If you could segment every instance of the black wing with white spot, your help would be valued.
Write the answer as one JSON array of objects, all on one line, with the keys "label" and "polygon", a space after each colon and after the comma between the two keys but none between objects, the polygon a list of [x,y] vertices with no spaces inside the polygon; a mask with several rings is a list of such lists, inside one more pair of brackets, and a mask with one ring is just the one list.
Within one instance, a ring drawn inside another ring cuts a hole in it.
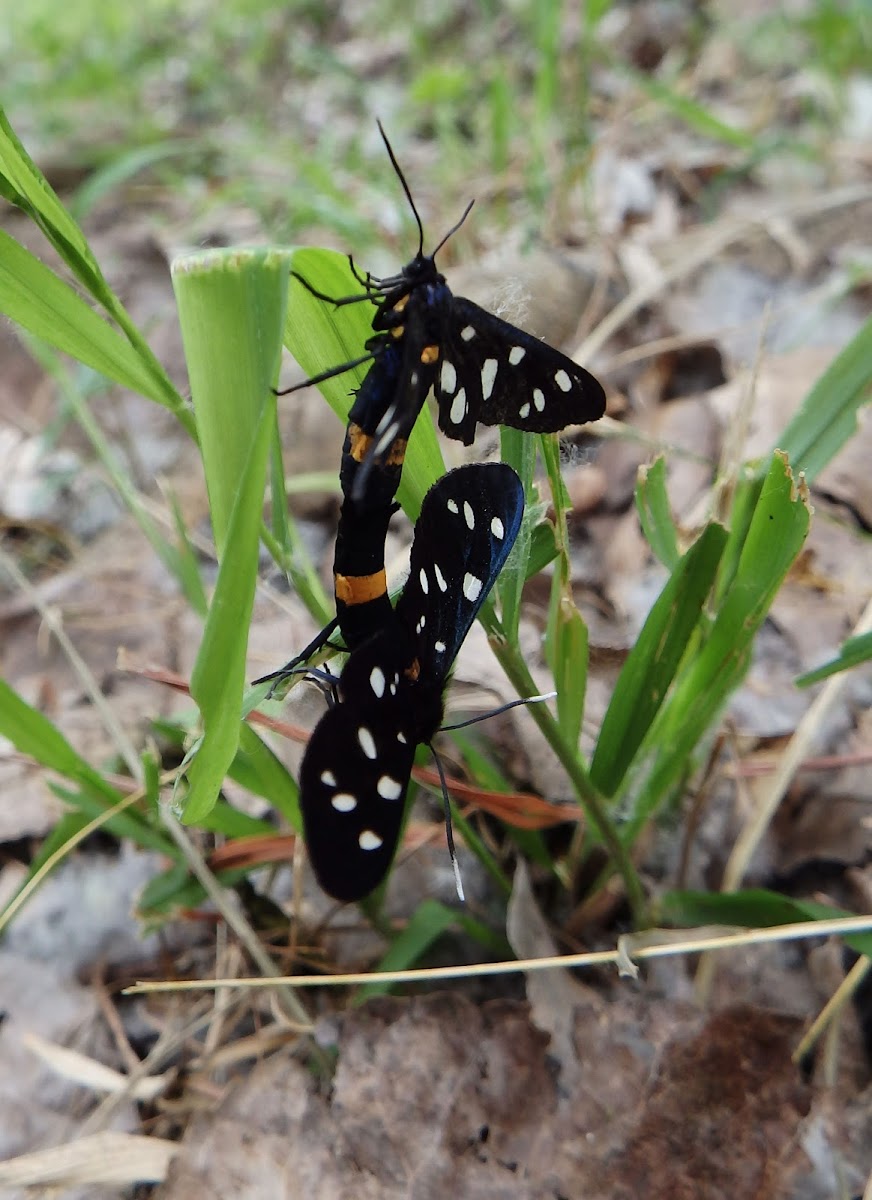
[{"label": "black wing with white spot", "polygon": [[415,640],[422,673],[444,680],[471,625],[500,572],[517,537],[524,509],[523,488],[513,468],[501,462],[463,466],[442,476],[426,495],[416,527],[410,559],[410,575],[394,611]]},{"label": "black wing with white spot", "polygon": [[600,419],[605,410],[605,394],[601,385],[593,376],[562,353],[462,297],[453,297],[443,333],[440,365],[435,384],[440,427],[446,435],[469,444],[474,439],[476,423],[488,425],[504,424],[529,432],[555,432],[567,426]]},{"label": "black wing with white spot", "polygon": [[396,606],[380,630],[350,654],[338,685],[338,700],[316,726],[303,759],[300,780],[304,829],[311,863],[323,890],[343,901],[359,900],[376,888],[390,867],[402,828],[405,799],[417,744],[430,741],[442,720],[442,696],[448,672],[472,622],[493,585],[515,541],[524,511],[523,489],[515,472],[503,463],[464,466],[442,477],[427,493],[415,531],[409,580]]},{"label": "black wing with white spot", "polygon": [[404,664],[399,650],[404,638],[398,629],[393,637],[386,629],[351,655],[339,683],[342,699],[324,714],[310,738],[301,766],[300,797],[306,843],[311,864],[323,891],[344,902],[359,900],[375,889],[388,871],[399,840],[416,743],[410,724],[413,720],[413,702],[407,694],[410,686],[402,672]]}]

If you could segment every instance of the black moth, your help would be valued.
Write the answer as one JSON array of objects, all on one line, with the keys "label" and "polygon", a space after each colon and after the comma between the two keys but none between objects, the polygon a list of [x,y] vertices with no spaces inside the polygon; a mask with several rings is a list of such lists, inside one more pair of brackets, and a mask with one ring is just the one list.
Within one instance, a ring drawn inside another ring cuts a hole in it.
[{"label": "black moth", "polygon": [[[408,186],[380,122],[378,128],[417,223],[419,238],[417,255],[396,275],[380,278],[352,270],[364,289],[360,294],[337,299],[321,294],[297,274],[296,278],[316,297],[337,306],[366,301],[376,304],[366,356],[324,372],[287,391],[336,376],[371,358],[373,363],[350,411],[348,431],[351,460],[345,471],[343,494],[363,497],[372,468],[389,463],[401,466],[406,442],[431,387],[435,391],[440,429],[450,438],[471,444],[477,424],[504,424],[529,432],[556,432],[566,426],[596,420],[605,412],[605,395],[599,381],[565,355],[464,298],[454,296],[435,264],[435,255],[464,220],[472,205],[430,255],[423,254],[423,227]],[[401,345],[401,355],[391,348]]]},{"label": "black moth", "polygon": [[408,581],[396,605],[378,631],[351,653],[337,684],[337,699],[314,729],[300,769],[301,804],[306,842],[313,869],[324,890],[341,901],[358,901],[378,886],[390,867],[401,833],[405,799],[417,744],[430,742],[442,722],[444,689],[456,654],[507,558],[519,530],[524,508],[523,487],[512,468],[500,462],[463,466],[443,476],[427,493],[415,531]]},{"label": "black moth", "polygon": [[334,586],[337,615],[297,657],[265,679],[284,679],[321,647],[338,627],[349,649],[354,649],[385,620],[389,607],[384,574],[384,546],[409,435],[431,387],[435,390],[440,428],[450,437],[471,443],[477,422],[490,425],[502,423],[532,432],[554,432],[569,424],[597,420],[605,410],[604,390],[595,378],[561,353],[463,298],[454,296],[435,265],[435,255],[465,218],[471,207],[428,257],[423,254],[423,227],[409,188],[380,122],[380,133],[414,215],[420,236],[417,254],[397,275],[384,278],[356,275],[365,291],[339,300],[321,294],[297,274],[296,278],[317,298],[337,306],[366,301],[376,304],[366,356],[330,369],[294,387],[289,392],[334,377],[365,361],[373,360],[350,410],[340,472],[343,499],[334,558]]}]

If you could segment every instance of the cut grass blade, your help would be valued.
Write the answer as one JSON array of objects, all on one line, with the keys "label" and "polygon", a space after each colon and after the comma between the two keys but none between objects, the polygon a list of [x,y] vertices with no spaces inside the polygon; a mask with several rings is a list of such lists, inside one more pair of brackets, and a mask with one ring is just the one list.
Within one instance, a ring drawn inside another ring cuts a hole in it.
[{"label": "cut grass blade", "polygon": [[276,398],[271,386],[278,373],[288,274],[288,257],[283,251],[211,252],[190,256],[173,264],[173,274],[202,449],[216,543],[221,564],[191,682],[191,691],[203,719],[203,736],[186,771],[190,788],[183,817],[189,823],[200,820],[213,806],[239,744],[248,629],[253,605],[267,466],[275,425]]}]

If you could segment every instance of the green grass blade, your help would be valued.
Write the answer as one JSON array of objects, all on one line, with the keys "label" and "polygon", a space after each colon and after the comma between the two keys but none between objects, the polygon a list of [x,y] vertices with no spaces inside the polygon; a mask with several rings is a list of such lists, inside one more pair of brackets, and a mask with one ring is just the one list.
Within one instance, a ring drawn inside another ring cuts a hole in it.
[{"label": "green grass blade", "polygon": [[205,251],[175,261],[172,271],[208,492],[213,531],[220,560],[223,556],[228,528],[243,473],[248,462],[253,432],[262,417],[264,401],[276,379],[281,343],[276,338],[276,329],[281,330],[287,295],[287,280],[290,257],[286,251],[269,250]]},{"label": "green grass blade", "polygon": [[[683,927],[717,924],[754,928],[768,928],[807,921],[828,920],[850,917],[857,914],[813,901],[793,899],[765,889],[748,889],[726,894],[689,891],[674,891],[665,893],[658,901],[655,919],[660,923],[668,923]],[[842,935],[844,942],[862,955],[872,955],[872,933]]]},{"label": "green grass blade", "polygon": [[789,568],[802,548],[810,524],[807,491],[797,488],[785,456],[777,452],[773,459],[750,524],[734,578],[722,601],[706,641],[679,679],[651,728],[645,758],[644,780],[633,779],[633,813],[624,833],[629,841],[686,769],[696,745],[705,732],[712,728],[724,705],[747,671],[754,639]]},{"label": "green grass blade", "polygon": [[870,318],[815,383],[792,420],[777,440],[777,444],[786,454],[796,470],[803,471],[808,482],[812,482],[857,430],[857,410],[872,397],[872,318]]},{"label": "green grass blade", "polygon": [[804,688],[840,672],[860,665],[872,659],[872,633],[866,633],[846,640],[836,658],[818,668],[802,675],[795,680],[795,686]]},{"label": "green grass blade", "polygon": [[705,107],[654,76],[634,70],[623,68],[641,90],[659,104],[670,110],[690,127],[704,136],[744,150],[755,150],[756,144],[754,136],[721,120]]},{"label": "green grass blade", "polygon": [[299,790],[296,782],[282,762],[251,726],[246,723],[241,727],[239,751],[229,773],[234,780],[241,783],[252,793],[263,797],[281,814],[292,828],[299,832],[302,828],[299,800]]},{"label": "green grass blade", "polygon": [[173,272],[220,564],[218,576],[191,682],[191,691],[202,717],[204,734],[186,774],[190,788],[183,817],[189,823],[201,819],[211,808],[235,755],[239,740],[248,628],[253,604],[268,456],[275,427],[275,397],[271,385],[278,371],[288,275],[287,255],[281,251],[251,251],[196,254],[174,264]]},{"label": "green grass blade", "polygon": [[108,784],[98,772],[79,756],[62,734],[44,715],[26,703],[4,680],[0,678],[0,735],[9,740],[21,754],[28,756],[44,767],[56,772],[86,788],[99,797],[107,806],[116,803],[122,798],[120,793]]},{"label": "green grass blade", "polygon": [[[452,927],[461,927],[466,935],[483,945],[491,952],[501,956],[505,956],[508,948],[503,938],[495,936],[487,926],[461,911],[451,909],[435,900],[429,899],[423,901],[415,911],[403,930],[396,938],[376,969],[381,973],[408,969],[418,964],[433,944]],[[386,993],[392,985],[375,982],[362,987],[356,998],[359,1003],[373,996]]]},{"label": "green grass blade", "polygon": [[558,727],[567,746],[578,748],[585,703],[588,668],[588,630],[576,606],[572,591],[567,518],[570,502],[561,471],[559,443],[555,436],[542,436],[540,442],[550,486],[555,517],[553,527],[557,552],[545,640],[545,652],[557,692]]},{"label": "green grass blade", "polygon": [[500,430],[501,455],[502,461],[513,467],[521,480],[525,497],[525,512],[515,544],[497,582],[496,593],[499,600],[503,631],[510,640],[516,641],[520,617],[522,592],[528,575],[528,566],[533,532],[539,522],[542,509],[533,485],[533,474],[536,458],[536,440],[513,429],[505,427]]},{"label": "green grass blade", "polygon": [[168,403],[165,389],[159,387],[129,342],[92,309],[75,290],[5,232],[0,229],[0,311],[29,332],[57,350],[69,355],[122,386],[137,392],[176,411],[184,403],[176,394],[174,403]]},{"label": "green grass blade", "polygon": [[705,603],[714,582],[727,537],[722,527],[712,524],[707,527],[697,541],[682,558],[653,606],[620,674],[601,728],[591,766],[591,781],[608,797],[615,794],[661,707],[703,613]]},{"label": "green grass blade", "polygon": [[652,465],[640,467],[635,492],[635,500],[643,533],[657,559],[671,572],[678,566],[680,560],[677,533],[666,488],[666,464],[662,455]]},{"label": "green grass blade", "polygon": [[[0,108],[0,193],[29,216],[44,234],[78,281],[105,310],[121,329],[146,379],[143,383],[125,384],[169,408],[192,436],[195,429],[191,415],[163,368],[105,279],[97,261],[82,232],[15,135],[2,108]],[[72,330],[66,330],[67,337],[75,335],[76,324],[86,319],[76,311]],[[62,325],[71,307],[68,302],[59,306]],[[59,349],[66,349],[49,336],[46,340]],[[5,251],[10,250],[8,239],[0,259],[6,259]],[[28,306],[32,316],[35,305]]]}]

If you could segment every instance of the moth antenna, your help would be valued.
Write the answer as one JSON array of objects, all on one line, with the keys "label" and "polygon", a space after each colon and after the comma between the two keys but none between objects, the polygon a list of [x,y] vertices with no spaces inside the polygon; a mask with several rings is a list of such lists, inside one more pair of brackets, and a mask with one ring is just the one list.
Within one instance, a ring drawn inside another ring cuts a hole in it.
[{"label": "moth antenna", "polygon": [[556,690],[551,692],[535,696],[517,699],[480,715],[455,723],[440,726],[440,732],[456,730],[464,728],[499,715],[515,707],[528,705],[554,699],[557,695]]},{"label": "moth antenna", "polygon": [[465,895],[455,847],[450,810],[450,803],[445,775],[441,759],[431,741],[428,745],[435,761],[440,780],[444,806],[447,844],[454,874],[456,890],[460,901],[465,903]]},{"label": "moth antenna", "polygon": [[451,237],[462,226],[470,212],[475,202],[475,199],[469,201],[460,219],[449,230],[431,253],[430,257],[434,259],[436,255]]},{"label": "moth antenna", "polygon": [[419,234],[418,258],[423,257],[423,228],[420,216],[414,202],[409,186],[401,169],[380,120],[377,120],[378,129],[386,148],[391,162],[396,174],[400,181],[416,222]]}]

